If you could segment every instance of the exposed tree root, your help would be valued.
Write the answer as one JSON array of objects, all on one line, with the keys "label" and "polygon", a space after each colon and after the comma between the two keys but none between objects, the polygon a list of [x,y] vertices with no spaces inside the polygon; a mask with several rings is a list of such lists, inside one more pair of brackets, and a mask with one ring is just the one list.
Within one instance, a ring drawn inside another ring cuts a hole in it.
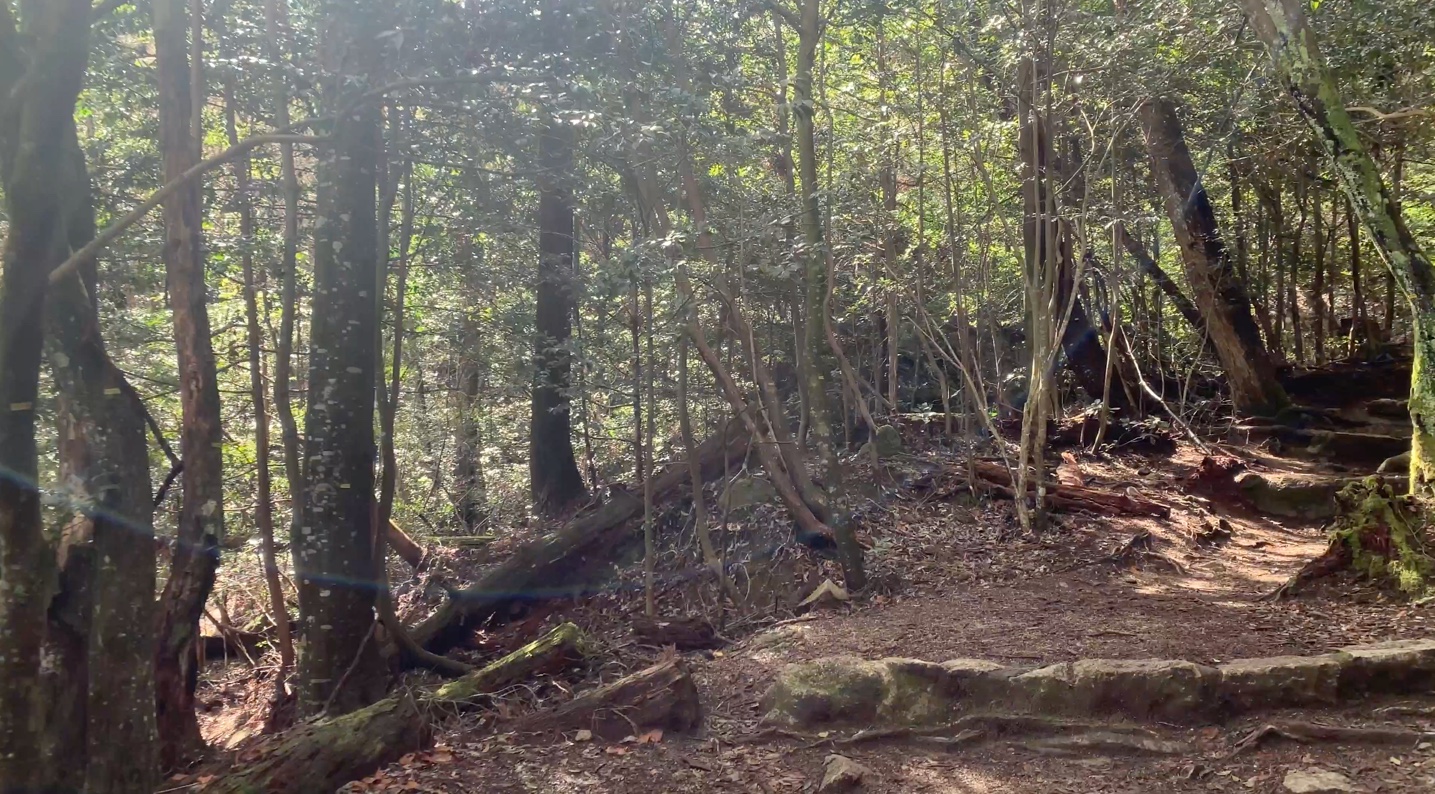
[{"label": "exposed tree root", "polygon": [[1288,581],[1266,597],[1275,600],[1291,595],[1307,583],[1352,568],[1369,579],[1392,581],[1405,593],[1416,596],[1426,592],[1435,563],[1426,552],[1422,534],[1424,526],[1411,497],[1395,493],[1390,484],[1372,477],[1345,487],[1338,495],[1339,512],[1330,529],[1330,544],[1324,553],[1304,566]]},{"label": "exposed tree root", "polygon": [[1227,754],[1227,759],[1256,748],[1269,741],[1284,740],[1304,744],[1323,742],[1388,745],[1408,745],[1413,747],[1420,742],[1435,738],[1435,733],[1395,728],[1367,728],[1323,725],[1300,722],[1284,722],[1264,725],[1252,731],[1237,742]]}]

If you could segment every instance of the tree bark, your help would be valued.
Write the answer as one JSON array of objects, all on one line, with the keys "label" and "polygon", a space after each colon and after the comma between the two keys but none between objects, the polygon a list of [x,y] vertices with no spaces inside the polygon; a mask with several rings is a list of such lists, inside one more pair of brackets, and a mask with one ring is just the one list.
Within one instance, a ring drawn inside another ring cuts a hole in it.
[{"label": "tree bark", "polygon": [[[235,175],[239,216],[240,234],[246,244],[240,257],[245,285],[245,312],[251,395],[254,413],[256,473],[255,524],[260,536],[260,549],[271,620],[276,628],[276,639],[280,654],[280,667],[274,679],[275,687],[274,704],[282,703],[286,692],[288,675],[294,664],[294,650],[289,617],[276,556],[270,464],[270,428],[264,376],[263,338],[259,319],[261,272],[256,270],[249,245],[256,231],[250,197],[250,158],[246,155],[235,160]],[[232,146],[238,142],[234,89],[232,84],[227,87],[225,99],[226,132]]]},{"label": "tree bark", "polygon": [[601,738],[615,741],[651,727],[683,732],[694,728],[701,722],[701,704],[696,684],[682,661],[670,659],[583,694],[551,710],[521,720],[512,727],[521,732],[539,732],[586,729]]},{"label": "tree bark", "polygon": [[1413,367],[1409,406],[1413,428],[1409,484],[1413,492],[1427,490],[1435,475],[1435,267],[1407,228],[1392,192],[1385,186],[1379,170],[1352,123],[1307,20],[1303,4],[1295,0],[1241,0],[1253,27],[1268,49],[1281,80],[1303,119],[1311,127],[1331,162],[1347,196],[1376,245],[1383,251],[1390,273],[1412,308]]},{"label": "tree bark", "polygon": [[300,660],[300,712],[344,714],[374,702],[386,691],[386,676],[372,635],[377,588],[382,585],[371,527],[374,515],[375,411],[378,300],[370,293],[378,282],[379,262],[376,196],[381,114],[376,104],[362,101],[365,80],[377,76],[379,48],[372,44],[382,25],[371,9],[330,16],[322,54],[327,73],[324,105],[333,112],[344,110],[334,122],[331,145],[318,162],[319,220],[315,232],[315,266],[305,450],[306,465],[302,527],[293,538],[304,650]]},{"label": "tree bark", "polygon": [[1174,101],[1154,98],[1142,105],[1141,118],[1153,169],[1182,254],[1195,301],[1206,321],[1206,326],[1228,379],[1237,411],[1249,413],[1268,413],[1284,407],[1287,401],[1251,313],[1250,301],[1229,257],[1217,227],[1214,212],[1188,151]]},{"label": "tree bark", "polygon": [[[184,470],[182,496],[170,571],[160,602],[155,674],[162,766],[170,769],[192,758],[203,745],[193,704],[199,664],[194,650],[201,613],[214,581],[218,555],[212,551],[223,537],[223,466],[219,392],[206,303],[205,269],[201,235],[202,186],[198,179],[188,181],[162,203],[166,238],[164,254],[178,360],[182,420],[180,444]],[[159,92],[160,143],[165,182],[174,180],[199,161],[199,142],[192,133],[196,108],[192,107],[191,58],[198,59],[201,42],[188,43],[189,23],[185,0],[155,0],[152,5]]]},{"label": "tree bark", "polygon": [[[48,274],[68,256],[65,197],[57,175],[65,172],[74,141],[73,114],[87,64],[90,5],[86,0],[59,0],[46,4],[25,4],[18,28],[9,3],[0,6],[0,169],[8,227],[0,270],[0,470],[7,474],[0,478],[0,779],[9,790],[38,790],[46,778],[41,759],[43,710],[40,659],[54,566],[53,552],[45,538],[37,480],[38,466],[35,426]],[[127,607],[118,605],[101,616],[101,626],[113,627],[115,616]],[[147,682],[148,657],[135,673],[141,685]],[[106,530],[106,551],[114,551],[112,526]],[[152,738],[152,733],[137,729],[133,742]],[[154,781],[152,768],[137,780],[143,785]],[[112,560],[105,572],[114,573]]]},{"label": "tree bark", "polygon": [[539,182],[539,255],[536,296],[537,330],[530,441],[531,495],[536,511],[549,515],[561,515],[585,496],[585,487],[575,459],[572,440],[569,390],[571,383],[571,354],[568,349],[572,328],[576,250],[574,234],[574,206],[569,186],[564,183],[572,164],[572,132],[556,119],[540,135],[539,167],[543,174]]}]

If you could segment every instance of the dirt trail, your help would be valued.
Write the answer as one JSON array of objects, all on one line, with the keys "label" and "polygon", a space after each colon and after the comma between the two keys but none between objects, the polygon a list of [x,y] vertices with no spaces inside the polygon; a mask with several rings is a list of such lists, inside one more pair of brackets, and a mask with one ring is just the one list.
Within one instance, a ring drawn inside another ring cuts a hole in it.
[{"label": "dirt trail", "polygon": [[[1435,636],[1435,611],[1397,601],[1376,588],[1338,577],[1293,600],[1271,601],[1263,598],[1326,546],[1319,526],[1254,516],[1183,494],[1180,484],[1200,459],[1191,449],[1156,464],[1138,459],[1081,462],[1081,477],[1122,484],[1173,504],[1172,519],[1066,517],[1040,542],[1021,540],[1004,505],[911,500],[864,519],[862,530],[873,546],[874,591],[857,603],[744,635],[718,654],[690,656],[708,714],[701,734],[606,745],[589,741],[529,742],[493,731],[493,720],[450,726],[437,747],[351,785],[345,791],[510,792],[808,792],[816,790],[831,747],[763,733],[757,705],[776,672],[787,664],[831,655],[902,656],[938,661],[965,656],[1030,665],[1084,658],[1179,658],[1208,664],[1244,657],[1318,653],[1361,642]],[[1429,743],[1400,747],[1277,743],[1227,758],[1238,739],[1274,717],[1339,725],[1379,724],[1435,732],[1434,698],[1419,703],[1429,716],[1374,717],[1375,702],[1335,711],[1270,714],[1199,729],[1154,726],[1161,735],[1191,748],[1177,755],[1133,756],[1123,751],[1040,752],[1017,739],[953,751],[903,742],[852,746],[841,752],[871,769],[861,791],[1044,794],[1064,792],[1282,792],[1285,774],[1313,767],[1344,774],[1363,792],[1435,792],[1435,751]],[[1111,559],[1141,533],[1150,533],[1137,554]],[[1282,462],[1283,471],[1309,472],[1300,462]],[[1212,541],[1205,533],[1216,525],[1224,531]]]}]

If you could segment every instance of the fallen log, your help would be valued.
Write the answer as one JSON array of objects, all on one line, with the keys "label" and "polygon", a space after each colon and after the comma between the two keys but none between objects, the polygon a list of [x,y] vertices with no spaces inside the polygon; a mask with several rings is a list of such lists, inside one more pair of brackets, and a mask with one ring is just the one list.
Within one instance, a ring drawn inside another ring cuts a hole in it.
[{"label": "fallen log", "polygon": [[663,620],[656,620],[643,617],[635,618],[632,622],[632,632],[643,643],[657,647],[673,646],[680,651],[702,650],[720,648],[726,643],[709,620],[700,616]]},{"label": "fallen log", "polygon": [[[449,600],[436,613],[411,631],[414,639],[426,649],[439,654],[462,642],[465,636],[486,622],[505,623],[527,604],[583,592],[593,578],[607,576],[609,565],[642,539],[628,523],[643,512],[643,499],[625,490],[615,489],[610,500],[589,512],[580,514],[561,530],[518,549],[508,559],[465,590],[451,591]],[[712,480],[747,455],[749,436],[740,421],[733,419],[718,433],[704,441],[696,452],[704,481]],[[668,468],[652,484],[655,504],[679,495],[689,479],[689,466],[680,462]]]},{"label": "fallen log", "polygon": [[[1131,492],[1117,493],[1092,487],[1058,483],[1046,483],[1047,507],[1060,511],[1085,511],[1108,515],[1133,515],[1166,518],[1170,516],[1170,507],[1138,496]],[[1015,490],[1010,472],[1004,464],[996,461],[979,460],[972,463],[973,478],[968,480],[966,467],[954,466],[949,468],[949,472],[958,476],[957,484],[1006,498],[1014,498]]]},{"label": "fallen log", "polygon": [[430,722],[414,698],[405,695],[386,699],[366,708],[335,718],[301,724],[275,737],[259,751],[261,755],[241,770],[212,781],[203,789],[208,794],[317,794],[334,791],[344,784],[369,774],[411,752],[423,749],[431,737]]},{"label": "fallen log", "polygon": [[558,671],[585,658],[586,639],[576,625],[565,622],[540,639],[480,669],[449,682],[430,693],[414,696],[407,692],[346,715],[301,724],[269,740],[244,767],[213,781],[203,790],[220,794],[315,794],[335,791],[340,787],[427,745],[435,715],[472,707],[482,696],[497,692],[534,675]]},{"label": "fallen log", "polygon": [[499,691],[536,675],[553,673],[572,665],[587,655],[586,641],[580,629],[572,623],[564,623],[544,636],[484,667],[446,683],[424,699],[428,705],[462,707],[472,704],[476,699]]},{"label": "fallen log", "polygon": [[411,567],[417,570],[421,567],[425,556],[423,547],[402,529],[390,518],[386,535],[386,542],[389,548],[393,551]]},{"label": "fallen log", "polygon": [[686,731],[696,727],[701,718],[701,706],[696,684],[681,660],[669,659],[582,695],[554,709],[518,720],[512,727],[522,733],[540,733],[569,730],[589,730],[597,737],[614,740],[648,729]]}]

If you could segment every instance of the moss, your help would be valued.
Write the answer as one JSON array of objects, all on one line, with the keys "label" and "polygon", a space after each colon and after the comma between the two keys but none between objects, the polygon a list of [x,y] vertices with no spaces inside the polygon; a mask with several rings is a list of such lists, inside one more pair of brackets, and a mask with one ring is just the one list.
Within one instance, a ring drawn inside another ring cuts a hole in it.
[{"label": "moss", "polygon": [[1397,585],[1402,592],[1418,597],[1427,593],[1435,566],[1425,551],[1421,536],[1424,528],[1417,498],[1395,494],[1391,487],[1372,477],[1346,487],[1338,497],[1343,509],[1332,530],[1333,539],[1345,545],[1350,550],[1352,568],[1372,580],[1387,580]]}]

